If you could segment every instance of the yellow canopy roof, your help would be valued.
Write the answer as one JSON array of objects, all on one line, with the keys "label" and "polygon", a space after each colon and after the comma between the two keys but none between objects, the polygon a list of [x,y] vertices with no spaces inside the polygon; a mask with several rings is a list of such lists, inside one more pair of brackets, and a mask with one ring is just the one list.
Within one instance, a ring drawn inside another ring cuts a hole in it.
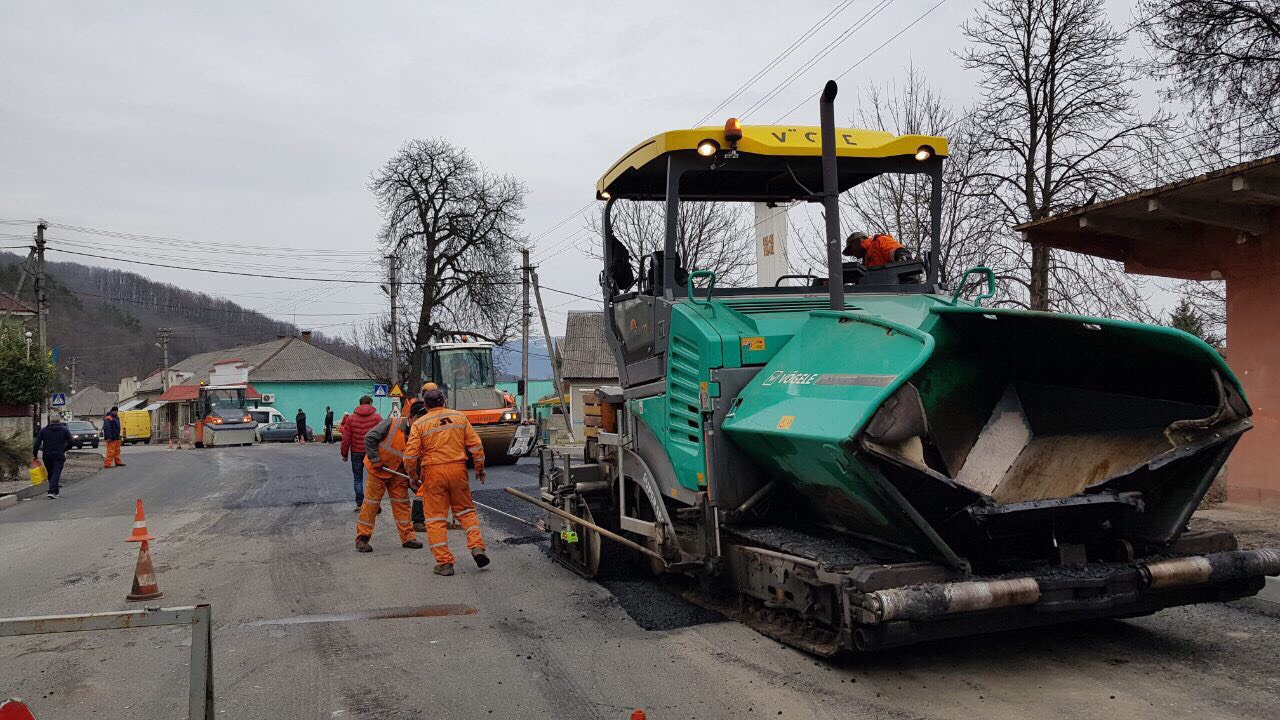
[{"label": "yellow canopy roof", "polygon": [[[597,183],[597,197],[606,198],[606,193],[618,197],[656,196],[660,187],[665,192],[666,155],[676,153],[695,155],[697,146],[705,139],[715,140],[722,148],[729,148],[723,127],[706,126],[697,128],[669,131],[655,136],[637,145],[607,170]],[[892,158],[911,158],[923,146],[928,146],[936,156],[945,157],[948,153],[948,142],[942,137],[918,135],[896,136],[889,132],[854,128],[836,128],[836,153],[842,174],[857,174],[860,166],[864,166],[870,177],[883,171],[872,168],[876,164],[858,162]],[[735,147],[740,154],[775,159],[786,165],[798,177],[811,176],[819,170],[821,159],[820,128],[813,126],[742,126],[743,135]],[[777,168],[779,162],[761,164],[762,172],[767,167]],[[840,185],[847,186],[843,176]]]}]

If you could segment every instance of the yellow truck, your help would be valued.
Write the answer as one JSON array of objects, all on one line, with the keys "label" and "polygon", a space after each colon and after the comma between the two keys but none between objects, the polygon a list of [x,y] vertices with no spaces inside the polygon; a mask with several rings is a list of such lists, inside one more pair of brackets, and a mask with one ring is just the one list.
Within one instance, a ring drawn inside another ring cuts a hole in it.
[{"label": "yellow truck", "polygon": [[122,442],[128,444],[146,444],[150,442],[152,435],[152,424],[150,412],[143,410],[119,411],[118,415],[121,424]]}]

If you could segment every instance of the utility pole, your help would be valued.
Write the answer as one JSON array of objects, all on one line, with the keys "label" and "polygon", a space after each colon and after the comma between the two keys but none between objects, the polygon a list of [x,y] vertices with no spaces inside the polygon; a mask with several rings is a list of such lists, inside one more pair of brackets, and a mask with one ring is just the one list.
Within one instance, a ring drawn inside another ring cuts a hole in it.
[{"label": "utility pole", "polygon": [[[39,356],[47,363],[49,359],[47,347],[47,294],[45,272],[45,241],[44,232],[47,228],[47,224],[43,220],[39,220],[37,225],[36,238],[36,268],[34,289],[36,297],[38,326]],[[47,404],[48,399],[46,394],[37,405],[37,416],[34,422],[37,428],[42,426],[47,415]]]},{"label": "utility pole", "polygon": [[522,341],[521,374],[522,399],[521,406],[521,417],[527,421],[530,415],[529,380],[529,338],[531,321],[530,300],[530,274],[531,270],[529,250],[525,248],[521,250],[523,263],[522,272],[523,299],[522,304]]},{"label": "utility pole", "polygon": [[69,362],[68,367],[71,372],[70,390],[73,395],[76,391],[76,378],[78,362],[78,357],[72,357]]},{"label": "utility pole", "polygon": [[398,326],[398,309],[397,305],[398,293],[397,273],[398,255],[394,252],[387,256],[389,267],[390,324],[391,355],[390,366],[391,382],[393,387],[399,384],[398,363],[399,359]]},{"label": "utility pole", "polygon": [[157,334],[163,357],[162,386],[162,391],[168,391],[169,354],[168,347],[170,337],[172,334],[171,328],[165,327],[158,329]]},{"label": "utility pole", "polygon": [[566,428],[571,438],[573,437],[573,431],[568,411],[563,400],[564,389],[561,383],[560,369],[552,349],[553,342],[550,334],[543,304],[541,299],[537,273],[531,269],[528,271],[537,305],[546,346],[550,357],[555,385],[555,393]]},{"label": "utility pole", "polygon": [[42,220],[37,223],[36,240],[36,265],[35,288],[38,316],[38,334],[40,347],[43,353],[47,347],[47,338],[46,334],[47,322],[47,306],[45,268],[45,243],[44,232],[47,228],[46,223]]}]

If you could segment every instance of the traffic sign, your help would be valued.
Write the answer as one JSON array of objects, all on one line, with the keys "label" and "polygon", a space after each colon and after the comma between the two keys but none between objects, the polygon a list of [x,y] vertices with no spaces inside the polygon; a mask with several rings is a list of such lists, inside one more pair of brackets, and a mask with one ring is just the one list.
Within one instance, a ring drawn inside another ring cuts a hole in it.
[{"label": "traffic sign", "polygon": [[50,405],[54,407],[64,407],[66,404],[66,397],[65,393],[55,393],[51,395]]},{"label": "traffic sign", "polygon": [[390,396],[397,398],[403,397],[404,393],[403,392],[397,383],[390,391]]},{"label": "traffic sign", "polygon": [[373,393],[374,397],[383,398],[388,397],[388,384],[375,384]]}]

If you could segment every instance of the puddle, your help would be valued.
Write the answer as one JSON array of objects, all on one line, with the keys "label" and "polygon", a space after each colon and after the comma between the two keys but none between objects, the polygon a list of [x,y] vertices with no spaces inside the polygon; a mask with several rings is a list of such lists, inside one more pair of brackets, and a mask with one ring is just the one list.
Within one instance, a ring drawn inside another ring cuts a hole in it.
[{"label": "puddle", "polygon": [[478,612],[476,608],[460,604],[440,604],[415,607],[397,607],[345,613],[303,615],[284,618],[261,620],[248,623],[245,626],[269,626],[359,621],[363,620],[472,615]]}]

